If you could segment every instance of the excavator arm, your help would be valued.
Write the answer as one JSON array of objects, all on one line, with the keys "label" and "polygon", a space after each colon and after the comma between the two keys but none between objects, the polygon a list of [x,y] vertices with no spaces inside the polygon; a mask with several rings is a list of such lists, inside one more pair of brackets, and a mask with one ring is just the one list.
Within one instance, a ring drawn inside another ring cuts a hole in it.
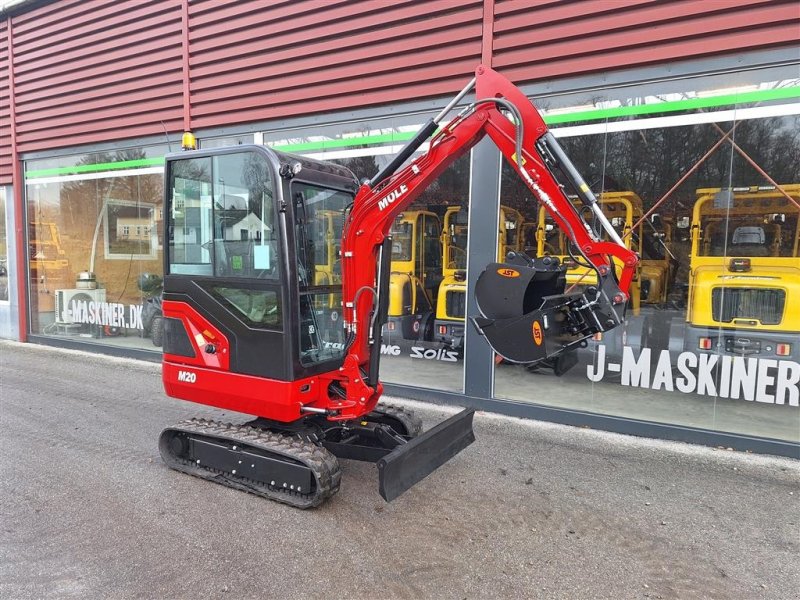
[{"label": "excavator arm", "polygon": [[[337,376],[344,401],[336,418],[347,419],[375,405],[382,392],[378,377],[382,326],[386,315],[388,276],[390,260],[390,228],[397,215],[407,208],[447,167],[488,135],[537,199],[571,240],[577,259],[584,261],[597,272],[597,284],[579,292],[565,294],[563,268],[551,257],[531,259],[525,256],[512,256],[509,263],[490,263],[478,279],[475,295],[482,315],[471,320],[498,354],[513,362],[530,363],[551,358],[585,341],[589,336],[611,329],[623,321],[628,292],[639,257],[626,248],[598,205],[595,197],[550,132],[533,104],[510,81],[488,67],[478,66],[475,78],[435,117],[427,122],[391,163],[359,189],[344,228],[342,244],[343,320],[348,335],[346,361]],[[603,230],[609,240],[603,240],[583,218],[564,191],[570,187]],[[474,87],[476,99],[443,127],[444,118]],[[400,169],[405,162],[432,135],[428,151]],[[623,265],[619,281],[614,270],[614,257]]]}]

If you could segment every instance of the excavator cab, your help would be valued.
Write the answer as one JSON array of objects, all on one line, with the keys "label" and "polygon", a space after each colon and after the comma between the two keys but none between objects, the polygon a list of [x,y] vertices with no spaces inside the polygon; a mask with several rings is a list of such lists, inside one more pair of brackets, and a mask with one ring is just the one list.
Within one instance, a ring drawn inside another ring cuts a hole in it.
[{"label": "excavator cab", "polygon": [[[346,208],[352,204],[358,183],[348,169],[278,152],[262,146],[241,146],[222,152],[191,151],[166,157],[168,248],[165,257],[164,301],[165,309],[164,353],[168,364],[171,355],[180,363],[190,361],[202,367],[285,382],[287,391],[291,382],[312,378],[315,374],[335,370],[343,359],[344,343],[341,318],[341,285],[325,271],[330,262],[330,223],[342,223]],[[180,397],[196,392],[197,382],[188,387],[176,377],[167,382]],[[255,414],[274,416],[267,406]]]}]

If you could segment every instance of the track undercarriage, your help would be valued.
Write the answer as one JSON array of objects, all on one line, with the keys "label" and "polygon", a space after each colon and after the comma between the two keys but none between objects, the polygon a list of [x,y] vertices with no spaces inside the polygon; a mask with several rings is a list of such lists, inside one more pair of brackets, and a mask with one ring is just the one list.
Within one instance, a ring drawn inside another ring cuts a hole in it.
[{"label": "track undercarriage", "polygon": [[473,411],[466,410],[421,436],[422,422],[411,412],[398,406],[382,405],[359,421],[331,422],[317,414],[292,423],[281,423],[264,419],[258,419],[239,425],[203,419],[190,419],[163,430],[159,443],[162,458],[170,468],[302,509],[317,507],[338,491],[341,479],[339,458],[377,462],[380,474],[380,493],[387,500],[393,499],[441,465],[474,440],[471,424]]}]

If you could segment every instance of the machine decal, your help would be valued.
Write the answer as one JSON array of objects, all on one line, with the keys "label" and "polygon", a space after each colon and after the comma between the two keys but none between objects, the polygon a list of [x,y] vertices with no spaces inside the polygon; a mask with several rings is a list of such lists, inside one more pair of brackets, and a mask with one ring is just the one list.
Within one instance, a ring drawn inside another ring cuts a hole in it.
[{"label": "machine decal", "polygon": [[407,185],[403,184],[400,187],[391,192],[380,200],[379,199],[378,204],[379,210],[383,211],[386,208],[393,203],[408,191]]},{"label": "machine decal", "polygon": [[419,347],[414,346],[410,350],[410,357],[414,358],[430,360],[435,360],[447,362],[457,362],[458,358],[458,354],[456,351],[448,350],[443,348],[439,349]]},{"label": "machine decal", "polygon": [[519,271],[509,268],[502,268],[497,270],[498,274],[504,277],[511,278],[519,277],[520,275]]},{"label": "machine decal", "polygon": [[537,346],[541,346],[543,339],[543,334],[541,326],[539,321],[533,321],[532,326],[532,335],[535,342]]},{"label": "machine decal", "polygon": [[667,350],[662,350],[656,358],[648,347],[637,351],[625,345],[620,363],[607,360],[605,345],[598,345],[596,361],[587,365],[586,370],[587,378],[593,382],[602,381],[607,373],[619,374],[621,385],[625,386],[719,397],[745,401],[785,405],[800,407],[800,363],[795,361],[713,354],[701,354],[685,351],[675,357]]},{"label": "machine decal", "polygon": [[178,371],[177,380],[182,382],[189,383],[195,383],[197,379],[197,375],[193,372],[186,371],[180,370],[182,371]]}]

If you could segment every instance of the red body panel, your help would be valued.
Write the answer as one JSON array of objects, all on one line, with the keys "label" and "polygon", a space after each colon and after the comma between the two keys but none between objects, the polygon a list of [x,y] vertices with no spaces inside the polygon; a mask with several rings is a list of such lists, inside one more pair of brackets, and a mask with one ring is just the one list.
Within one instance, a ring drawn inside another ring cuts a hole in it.
[{"label": "red body panel", "polygon": [[172,397],[283,422],[291,422],[297,420],[303,416],[300,410],[301,405],[314,405],[324,396],[322,392],[326,387],[320,377],[316,377],[290,382],[279,381],[235,373],[218,369],[197,367],[174,362],[166,357],[163,363],[162,377],[166,394]]},{"label": "red body panel", "polygon": [[[164,360],[187,365],[202,366],[227,371],[229,367],[230,355],[230,344],[226,337],[191,306],[183,302],[169,301],[164,300],[162,308],[164,318],[173,318],[181,320],[194,350],[195,356],[191,357],[172,355],[164,353]],[[215,349],[214,354],[204,351],[208,345],[213,345]]]},{"label": "red body panel", "polygon": [[[328,387],[333,380],[339,378],[338,371],[289,382],[230,372],[230,341],[196,310],[187,303],[175,301],[164,301],[162,307],[164,317],[179,319],[188,335],[194,357],[163,353],[162,378],[165,390],[168,396],[284,422],[294,421],[302,417],[301,406],[340,411],[332,420],[351,419],[372,411],[383,388],[378,386],[379,393],[374,398],[365,396],[351,403],[335,396],[329,399]],[[209,343],[214,346],[214,353],[205,352]]]}]

